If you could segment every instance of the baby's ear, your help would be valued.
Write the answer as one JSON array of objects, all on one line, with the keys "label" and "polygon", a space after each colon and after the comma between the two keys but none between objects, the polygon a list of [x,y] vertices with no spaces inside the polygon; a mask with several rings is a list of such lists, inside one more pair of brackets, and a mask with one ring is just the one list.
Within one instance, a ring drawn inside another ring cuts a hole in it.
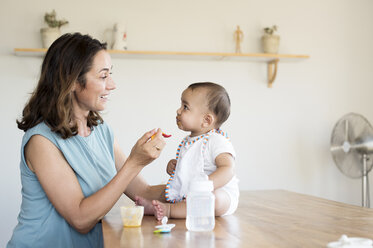
[{"label": "baby's ear", "polygon": [[214,124],[215,123],[215,119],[214,115],[210,114],[207,114],[204,116],[203,127],[208,127]]}]

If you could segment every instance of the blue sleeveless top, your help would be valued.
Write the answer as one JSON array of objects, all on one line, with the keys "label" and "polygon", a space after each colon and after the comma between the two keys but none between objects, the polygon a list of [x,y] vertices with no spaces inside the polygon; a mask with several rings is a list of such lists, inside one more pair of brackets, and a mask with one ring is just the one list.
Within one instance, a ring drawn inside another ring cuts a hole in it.
[{"label": "blue sleeveless top", "polygon": [[35,174],[29,168],[26,163],[24,152],[25,146],[33,135],[42,135],[53,143],[63,154],[65,158],[75,173],[85,197],[89,196],[103,187],[115,176],[116,172],[114,154],[114,139],[113,132],[106,123],[100,124],[94,128],[89,136],[83,137],[76,135],[67,139],[63,139],[56,133],[52,132],[50,128],[44,123],[40,123],[26,132],[23,137],[21,149],[21,159],[20,166],[22,189],[22,202],[17,225],[14,230],[11,240],[7,243],[7,248],[16,247],[47,247],[62,248],[75,247],[79,248],[90,247],[103,247],[103,241],[102,226],[100,222],[86,234],[82,234],[76,231],[57,211],[48,199]]}]

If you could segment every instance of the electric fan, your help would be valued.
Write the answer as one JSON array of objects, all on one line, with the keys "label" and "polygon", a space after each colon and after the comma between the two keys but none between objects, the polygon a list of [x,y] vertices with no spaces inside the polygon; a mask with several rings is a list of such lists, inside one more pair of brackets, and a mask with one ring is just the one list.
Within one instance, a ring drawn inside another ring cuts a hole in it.
[{"label": "electric fan", "polygon": [[331,152],[334,162],[342,173],[351,178],[362,178],[362,207],[370,207],[368,172],[372,169],[373,161],[373,129],[369,122],[362,115],[354,113],[350,113],[343,116],[334,126],[331,137]]}]

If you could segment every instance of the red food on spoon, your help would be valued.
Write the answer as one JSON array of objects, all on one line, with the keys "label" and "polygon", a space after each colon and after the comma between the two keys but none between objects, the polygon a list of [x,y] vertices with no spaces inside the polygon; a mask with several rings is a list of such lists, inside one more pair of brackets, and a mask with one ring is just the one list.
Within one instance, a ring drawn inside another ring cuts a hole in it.
[{"label": "red food on spoon", "polygon": [[[166,138],[168,138],[172,136],[173,135],[169,135],[162,132],[162,136]],[[153,138],[157,135],[155,134],[154,133],[151,137],[151,139],[155,139]]]}]

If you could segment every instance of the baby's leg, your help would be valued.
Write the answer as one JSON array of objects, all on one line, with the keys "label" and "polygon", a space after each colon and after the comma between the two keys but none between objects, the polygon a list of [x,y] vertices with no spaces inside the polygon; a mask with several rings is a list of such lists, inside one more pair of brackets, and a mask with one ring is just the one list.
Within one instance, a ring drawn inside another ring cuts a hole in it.
[{"label": "baby's leg", "polygon": [[[157,220],[161,220],[165,216],[172,218],[186,218],[186,202],[184,201],[172,204],[168,203],[163,203],[157,200],[152,200],[152,204],[154,208],[154,214]],[[220,216],[226,213],[230,206],[231,200],[228,194],[225,190],[221,189],[217,189],[214,191],[215,197],[215,216]]]},{"label": "baby's leg", "polygon": [[154,207],[155,212],[154,214],[157,219],[160,220],[165,216],[166,216],[170,218],[186,218],[186,205],[185,201],[171,204],[169,203],[163,203],[159,201],[153,199],[152,203]]},{"label": "baby's leg", "polygon": [[142,197],[138,196],[136,196],[135,199],[135,204],[140,206],[144,206],[144,215],[155,215],[155,210],[153,205],[152,204],[151,200],[148,200]]},{"label": "baby's leg", "polygon": [[214,191],[215,197],[215,216],[221,216],[227,212],[229,208],[231,203],[231,199],[226,191],[220,188]]}]

